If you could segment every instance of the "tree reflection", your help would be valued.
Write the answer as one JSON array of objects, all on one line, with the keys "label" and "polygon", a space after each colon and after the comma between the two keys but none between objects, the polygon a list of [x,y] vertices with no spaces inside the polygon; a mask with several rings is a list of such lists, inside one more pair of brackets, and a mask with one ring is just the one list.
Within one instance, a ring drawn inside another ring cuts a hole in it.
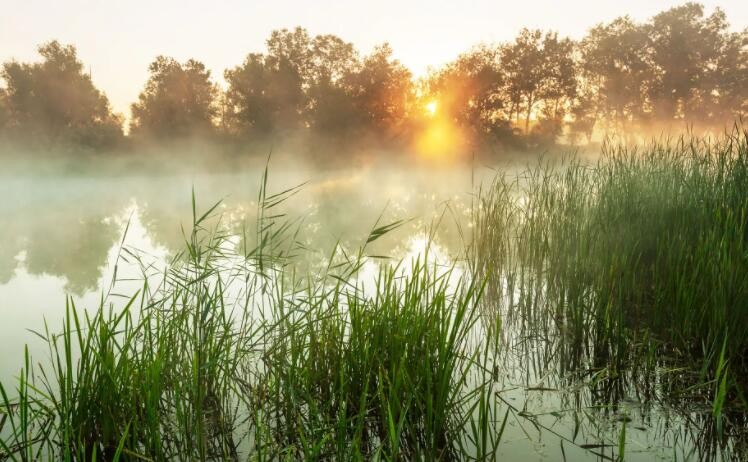
[{"label": "tree reflection", "polygon": [[85,217],[64,215],[60,221],[57,216],[46,216],[30,229],[26,247],[26,256],[25,265],[31,274],[48,274],[66,278],[66,289],[75,294],[80,294],[96,288],[104,266],[106,265],[108,252],[115,243],[119,231],[115,225],[99,216],[89,216]]}]

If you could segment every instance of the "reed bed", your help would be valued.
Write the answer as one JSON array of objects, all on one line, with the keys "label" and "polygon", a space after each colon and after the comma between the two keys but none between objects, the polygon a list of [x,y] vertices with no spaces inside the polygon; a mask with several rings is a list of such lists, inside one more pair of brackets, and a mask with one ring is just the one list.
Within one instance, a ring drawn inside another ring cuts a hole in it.
[{"label": "reed bed", "polygon": [[[632,388],[645,399],[708,404],[708,416],[684,406],[685,420],[704,422],[697,449],[704,459],[740,459],[745,453],[745,374],[748,362],[748,134],[739,127],[717,140],[682,138],[635,148],[609,144],[595,164],[572,158],[560,162],[544,160],[515,176],[499,175],[491,185],[478,191],[465,267],[441,268],[424,255],[412,261],[380,263],[373,282],[362,277],[369,245],[403,223],[376,224],[356,253],[334,248],[326,265],[297,264],[306,250],[301,243],[301,225],[278,210],[298,189],[269,194],[266,168],[258,198],[257,221],[237,237],[222,224],[219,203],[199,214],[193,194],[193,225],[184,235],[184,249],[161,269],[125,247],[119,257],[143,268],[142,288],[135,294],[117,294],[117,275],[96,308],[83,309],[67,299],[63,324],[33,332],[49,351],[45,358],[32,358],[28,349],[16,382],[0,384],[0,460],[496,460],[508,418],[529,421],[538,432],[544,431],[581,450],[609,450],[611,461],[629,454],[627,420],[615,421],[616,445],[578,442],[579,417],[599,409],[618,419],[617,405]],[[576,424],[572,435],[562,435],[543,419],[503,397],[507,367],[531,369],[539,384],[526,384],[526,393],[570,393],[560,399],[569,406],[550,413],[558,418],[572,411]],[[509,348],[514,362],[501,362]],[[590,398],[579,399],[583,387]]]},{"label": "reed bed", "polygon": [[[407,266],[382,264],[373,288],[365,289],[357,275],[366,261],[364,246],[355,256],[336,251],[323,272],[296,277],[292,262],[299,251],[296,226],[276,209],[295,189],[271,196],[263,180],[256,232],[236,243],[221,225],[217,205],[199,216],[193,203],[192,231],[185,234],[185,247],[160,274],[136,253],[125,248],[120,258],[141,263],[145,276],[141,291],[124,299],[116,294],[116,280],[97,308],[84,310],[68,299],[61,331],[48,327],[36,335],[48,345],[49,355],[38,362],[27,354],[16,385],[0,384],[0,459],[19,460],[412,460],[488,460],[494,455],[502,432],[490,371],[485,368],[499,344],[474,340],[494,337],[494,327],[482,327],[478,308],[483,286],[418,259]],[[365,243],[369,244],[397,226],[375,226]]]},{"label": "reed bed", "polygon": [[492,311],[520,320],[524,328],[560,339],[559,362],[564,370],[594,373],[604,368],[611,376],[629,367],[642,367],[668,357],[687,365],[701,385],[709,389],[715,412],[720,413],[726,398],[744,402],[748,344],[745,326],[748,322],[748,134],[737,126],[732,132],[713,140],[690,138],[657,141],[643,148],[606,144],[601,159],[593,164],[572,157],[561,162],[542,161],[516,177],[498,176],[491,186],[481,191],[470,258],[477,278],[488,278],[486,304]]}]

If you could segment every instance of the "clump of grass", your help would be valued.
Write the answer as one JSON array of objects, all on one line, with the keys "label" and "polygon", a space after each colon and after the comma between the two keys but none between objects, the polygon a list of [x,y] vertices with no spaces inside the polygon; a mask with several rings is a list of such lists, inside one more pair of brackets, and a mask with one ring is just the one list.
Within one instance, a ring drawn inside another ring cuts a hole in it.
[{"label": "clump of grass", "polygon": [[[158,277],[145,277],[141,291],[122,301],[112,290],[93,310],[82,310],[69,299],[61,332],[48,327],[38,335],[49,347],[49,358],[37,363],[27,356],[15,390],[0,383],[0,460],[157,460],[400,459],[423,457],[433,460],[464,458],[486,460],[495,454],[501,432],[494,427],[498,411],[489,369],[498,343],[474,340],[495,337],[497,327],[483,328],[477,307],[482,294],[482,284],[452,277],[421,261],[408,268],[382,265],[374,293],[367,293],[356,277],[365,260],[365,251],[328,265],[321,275],[296,276],[291,263],[300,248],[295,244],[298,228],[274,209],[296,190],[270,195],[263,180],[255,236],[243,236],[241,254],[221,224],[217,204],[199,215],[193,196],[193,230],[185,235],[185,247]],[[395,228],[397,224],[374,227],[366,244]],[[126,249],[120,257],[137,262],[139,255]]]},{"label": "clump of grass", "polygon": [[[473,412],[481,406],[491,415],[496,411],[491,394],[492,383],[482,367],[491,342],[470,345],[470,338],[480,327],[477,307],[481,287],[471,282],[451,293],[448,287],[449,273],[435,276],[424,264],[416,262],[403,280],[398,280],[397,268],[391,268],[379,274],[374,295],[366,296],[338,285],[307,296],[293,305],[293,311],[304,315],[285,319],[270,342],[264,358],[266,371],[261,380],[264,400],[260,405],[265,423],[267,444],[284,446],[296,458],[335,458],[341,460],[374,455],[390,460],[407,459],[445,460],[458,458],[469,444],[466,438]],[[475,432],[490,440],[479,459],[492,454],[498,441],[496,429],[487,427]]]},{"label": "clump of grass", "polygon": [[[560,333],[563,340],[561,360],[565,368],[605,367],[614,372],[632,364],[632,358],[640,358],[631,346],[655,340],[678,358],[704,363],[702,380],[723,379],[727,371],[747,370],[748,339],[744,327],[748,321],[748,135],[738,128],[716,141],[683,138],[673,141],[656,142],[644,149],[607,145],[603,158],[593,166],[573,159],[554,165],[544,162],[515,179],[499,177],[491,188],[482,193],[472,254],[476,274],[489,278],[490,300],[537,331]],[[734,383],[733,392],[745,391],[745,383]]]}]

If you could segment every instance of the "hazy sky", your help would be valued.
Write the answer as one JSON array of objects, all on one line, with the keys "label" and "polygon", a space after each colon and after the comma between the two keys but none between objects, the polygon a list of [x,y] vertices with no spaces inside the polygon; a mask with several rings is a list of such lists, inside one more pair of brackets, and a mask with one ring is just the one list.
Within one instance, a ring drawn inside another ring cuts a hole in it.
[{"label": "hazy sky", "polygon": [[[240,64],[248,52],[264,51],[264,42],[272,29],[301,25],[313,34],[333,33],[352,43],[362,52],[368,52],[376,44],[389,40],[394,49],[395,56],[417,74],[424,74],[428,67],[441,65],[476,43],[511,40],[522,27],[550,29],[575,38],[581,37],[590,26],[625,14],[643,20],[662,10],[685,2],[669,0],[549,0],[508,1],[488,0],[417,1],[395,0],[362,1],[315,0],[215,1],[171,0],[3,0],[0,16],[0,60],[37,60],[36,45],[52,39],[77,45],[80,59],[91,67],[94,83],[108,95],[116,111],[129,115],[129,104],[135,100],[147,76],[147,67],[156,55],[165,54],[182,60],[192,57],[204,61],[220,82],[224,69]],[[748,0],[702,0],[709,15],[717,5],[725,10],[734,30],[748,27]]]}]

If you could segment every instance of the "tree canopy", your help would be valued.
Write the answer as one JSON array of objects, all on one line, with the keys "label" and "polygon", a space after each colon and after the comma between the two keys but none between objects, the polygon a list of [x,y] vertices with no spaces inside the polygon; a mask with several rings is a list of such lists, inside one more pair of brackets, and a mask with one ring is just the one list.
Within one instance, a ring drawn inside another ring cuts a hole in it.
[{"label": "tree canopy", "polygon": [[[708,16],[701,4],[689,3],[661,12],[643,23],[626,16],[593,26],[579,42],[550,31],[523,29],[511,42],[476,46],[445,65],[418,79],[397,59],[388,43],[378,46],[364,56],[350,43],[334,35],[312,35],[302,27],[272,31],[263,50],[249,53],[241,64],[224,71],[220,88],[205,65],[193,58],[182,63],[160,55],[149,65],[149,77],[137,101],[131,106],[130,135],[134,138],[169,140],[197,137],[226,136],[241,142],[268,136],[312,134],[331,139],[410,143],[436,122],[469,138],[471,147],[506,144],[529,147],[592,139],[603,134],[656,133],[688,125],[697,130],[719,130],[748,114],[748,30],[731,31],[725,13],[717,8]],[[122,119],[112,113],[105,95],[95,88],[72,46],[51,42],[38,48],[43,60],[37,63],[6,62],[1,70],[6,89],[0,89],[0,133],[37,140],[74,143],[97,147],[120,139]],[[439,116],[426,115],[427,106]]]},{"label": "tree canopy", "polygon": [[89,74],[84,71],[83,64],[78,60],[76,49],[71,45],[64,46],[55,40],[39,47],[38,52],[44,60],[34,63],[5,62],[2,67],[2,76],[6,83],[6,88],[0,94],[0,125],[8,136],[33,140],[35,144],[42,146],[52,143],[78,147],[100,148],[114,145],[122,135],[122,118],[112,113],[107,97],[93,85]]},{"label": "tree canopy", "polygon": [[582,70],[578,79],[585,87],[586,97],[595,103],[589,105],[584,115],[598,121],[601,128],[621,132],[649,128],[662,129],[684,121],[701,128],[720,127],[746,114],[746,101],[748,97],[748,31],[731,32],[724,12],[717,8],[711,16],[705,16],[703,6],[695,3],[688,3],[657,14],[648,23],[638,24],[626,17],[594,27],[580,43]]},{"label": "tree canopy", "polygon": [[306,128],[330,135],[344,135],[365,129],[381,130],[385,132],[399,128],[405,119],[413,85],[411,73],[392,57],[392,49],[386,44],[375,48],[371,55],[362,58],[352,45],[333,35],[322,35],[311,37],[302,27],[291,30],[274,31],[268,40],[266,53],[250,53],[243,64],[225,72],[228,126],[233,133],[241,135],[264,134]]},{"label": "tree canopy", "polygon": [[137,102],[132,105],[132,116],[130,132],[134,135],[139,135],[160,139],[171,139],[207,135],[211,133],[214,127],[214,118],[217,113],[217,89],[210,79],[210,72],[203,63],[191,59],[182,64],[170,57],[159,56],[149,65],[150,76]]}]

